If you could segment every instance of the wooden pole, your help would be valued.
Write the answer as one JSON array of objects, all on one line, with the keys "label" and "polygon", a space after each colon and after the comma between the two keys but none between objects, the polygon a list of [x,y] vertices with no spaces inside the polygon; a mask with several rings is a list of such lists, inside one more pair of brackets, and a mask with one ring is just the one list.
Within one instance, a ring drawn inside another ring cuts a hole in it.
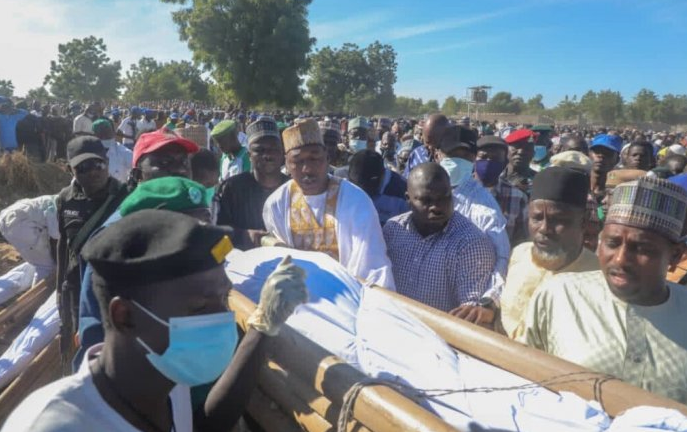
[{"label": "wooden pole", "polygon": [[253,419],[265,430],[269,432],[300,432],[302,431],[294,421],[288,417],[278,408],[272,402],[261,390],[256,389],[252,394],[247,406],[247,410]]},{"label": "wooden pole", "polygon": [[40,306],[45,302],[52,292],[53,287],[45,278],[16,298],[4,309],[0,313],[0,345],[5,348],[11,344],[14,338],[24,329]]},{"label": "wooden pole", "polygon": [[[643,405],[656,406],[675,409],[687,416],[687,406],[616,379],[607,380],[605,375],[596,373],[580,366],[516,342],[504,336],[457,318],[404,296],[381,288],[375,288],[423,322],[456,349],[534,382],[550,382],[544,386],[554,391],[571,391],[585,399],[594,399],[599,396],[599,401],[608,415],[615,416],[630,408]],[[550,380],[561,377],[558,383]]]},{"label": "wooden pole", "polygon": [[[302,380],[335,404],[342,405],[346,392],[357,383],[367,380],[364,375],[342,360],[328,352],[318,345],[285,325],[279,336],[272,339],[268,353],[283,368],[296,375]],[[369,429],[376,432],[457,432],[455,428],[389,387],[382,385],[370,385],[361,390],[353,406],[353,417]],[[240,293],[232,291],[229,298],[229,306],[235,312],[237,322],[246,330],[246,319],[255,308],[255,304]]]}]

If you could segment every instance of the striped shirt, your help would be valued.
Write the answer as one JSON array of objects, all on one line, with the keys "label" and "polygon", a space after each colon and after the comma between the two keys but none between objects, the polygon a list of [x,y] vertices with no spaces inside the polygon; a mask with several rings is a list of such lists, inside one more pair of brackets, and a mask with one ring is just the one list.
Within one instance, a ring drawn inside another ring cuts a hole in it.
[{"label": "striped shirt", "polygon": [[526,194],[503,178],[499,178],[498,183],[493,187],[488,189],[499,205],[506,220],[506,228],[511,246],[513,246],[528,239],[528,198]]},{"label": "striped shirt", "polygon": [[437,309],[444,311],[449,311],[463,304],[475,304],[489,288],[492,273],[495,263],[494,250],[487,237],[469,221],[458,213],[454,213],[445,228],[441,231],[425,237],[418,233],[411,219],[411,211],[390,219],[383,228],[383,232],[398,292]]}]

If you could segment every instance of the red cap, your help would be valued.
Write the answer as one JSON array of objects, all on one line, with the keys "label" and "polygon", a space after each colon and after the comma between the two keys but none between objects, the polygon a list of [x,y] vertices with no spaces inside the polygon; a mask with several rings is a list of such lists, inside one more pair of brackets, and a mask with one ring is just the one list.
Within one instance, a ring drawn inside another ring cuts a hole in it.
[{"label": "red cap", "polygon": [[160,130],[142,134],[137,141],[134,148],[132,164],[135,167],[138,161],[142,156],[153,152],[168,145],[173,144],[180,145],[190,154],[198,152],[200,148],[194,142],[172,133],[167,132]]},{"label": "red cap", "polygon": [[521,129],[513,132],[508,135],[505,139],[506,143],[510,145],[524,140],[527,141],[533,140],[536,135],[536,133],[528,129]]}]

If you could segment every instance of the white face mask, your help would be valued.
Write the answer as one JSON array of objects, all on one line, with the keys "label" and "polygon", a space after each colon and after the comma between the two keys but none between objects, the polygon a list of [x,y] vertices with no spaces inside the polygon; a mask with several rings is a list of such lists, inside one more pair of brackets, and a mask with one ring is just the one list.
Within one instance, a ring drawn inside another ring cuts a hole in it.
[{"label": "white face mask", "polygon": [[451,158],[445,157],[438,163],[446,170],[449,175],[452,187],[458,186],[471,177],[474,165],[473,163],[462,158],[455,157]]},{"label": "white face mask", "polygon": [[353,153],[357,152],[361,150],[365,150],[367,147],[367,141],[365,140],[349,140],[349,148]]}]

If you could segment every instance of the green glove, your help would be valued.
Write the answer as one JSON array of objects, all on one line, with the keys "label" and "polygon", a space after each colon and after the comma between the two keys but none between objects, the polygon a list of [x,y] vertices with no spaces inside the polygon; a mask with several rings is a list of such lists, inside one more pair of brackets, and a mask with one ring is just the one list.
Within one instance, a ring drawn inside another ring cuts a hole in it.
[{"label": "green glove", "polygon": [[258,306],[248,320],[248,324],[257,330],[269,336],[277,335],[282,325],[293,312],[298,305],[307,302],[308,294],[305,282],[306,273],[303,269],[292,263],[291,258],[288,254],[268,278],[263,286]]}]

